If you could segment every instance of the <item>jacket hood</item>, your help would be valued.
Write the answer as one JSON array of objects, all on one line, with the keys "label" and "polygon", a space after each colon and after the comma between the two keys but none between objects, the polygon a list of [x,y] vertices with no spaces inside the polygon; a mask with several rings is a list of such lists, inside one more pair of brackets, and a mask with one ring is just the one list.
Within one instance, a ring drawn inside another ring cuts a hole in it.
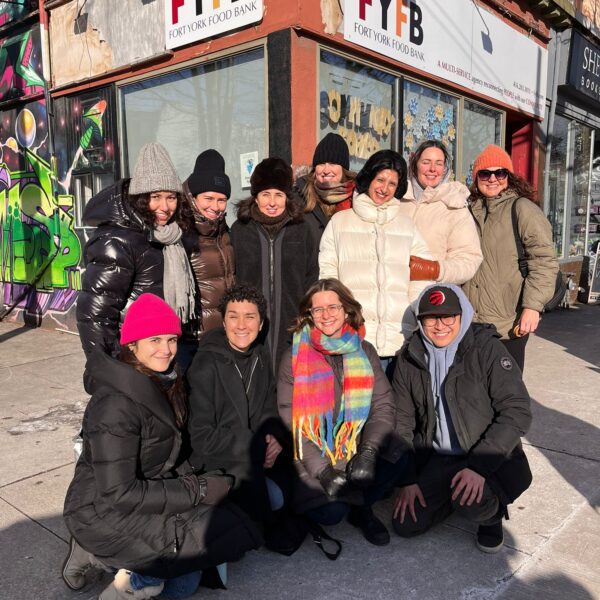
[{"label": "jacket hood", "polygon": [[[220,326],[205,333],[200,340],[198,348],[198,352],[206,352],[215,353],[232,361],[234,360],[233,350],[230,345],[223,326]],[[263,346],[258,340],[260,339],[260,332],[259,337],[250,348],[253,355]]]},{"label": "jacket hood", "polygon": [[[470,195],[469,189],[463,184],[456,181],[446,182],[440,183],[436,188],[427,187],[423,192],[420,202],[425,203],[441,202],[451,209],[461,209],[467,207],[467,201]],[[409,180],[407,192],[401,201],[404,202],[416,201],[412,181]]]},{"label": "jacket hood", "polygon": [[133,212],[127,204],[126,199],[128,195],[129,183],[130,179],[123,179],[104,189],[89,200],[85,208],[83,217],[84,225],[89,226],[112,225],[123,227],[137,229],[141,231],[145,230],[146,226],[140,216]]}]

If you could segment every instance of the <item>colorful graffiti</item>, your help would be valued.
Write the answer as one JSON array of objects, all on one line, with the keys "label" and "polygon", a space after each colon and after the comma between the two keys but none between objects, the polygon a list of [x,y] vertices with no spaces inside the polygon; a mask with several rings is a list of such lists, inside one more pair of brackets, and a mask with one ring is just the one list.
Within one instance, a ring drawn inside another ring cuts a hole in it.
[{"label": "colorful graffiti", "polygon": [[0,40],[0,102],[8,100],[21,98],[44,92],[44,83],[41,72],[41,52],[39,27],[20,34]]},{"label": "colorful graffiti", "polygon": [[47,144],[45,103],[40,101],[31,103],[24,108],[3,113],[0,134],[0,272],[2,284],[4,305],[16,304],[27,313],[41,316],[48,311],[65,312],[71,308],[81,287],[81,243],[74,229],[73,196],[56,193],[56,177],[49,160]]},{"label": "colorful graffiti", "polygon": [[20,0],[20,2],[13,1],[13,3],[0,2],[0,26],[3,26],[10,22],[15,21],[23,17],[28,13],[32,11],[32,4],[30,0]]}]

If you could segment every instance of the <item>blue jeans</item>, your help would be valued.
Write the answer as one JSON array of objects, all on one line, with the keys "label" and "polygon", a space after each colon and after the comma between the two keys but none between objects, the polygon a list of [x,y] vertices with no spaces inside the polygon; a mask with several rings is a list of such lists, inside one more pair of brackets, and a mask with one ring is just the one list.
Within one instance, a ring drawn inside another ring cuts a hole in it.
[{"label": "blue jeans", "polygon": [[160,597],[172,600],[177,600],[189,597],[195,593],[199,585],[202,573],[201,570],[166,580],[150,576],[145,576],[132,572],[130,578],[131,586],[133,590],[138,590],[148,586],[156,586],[163,582],[165,585]]}]

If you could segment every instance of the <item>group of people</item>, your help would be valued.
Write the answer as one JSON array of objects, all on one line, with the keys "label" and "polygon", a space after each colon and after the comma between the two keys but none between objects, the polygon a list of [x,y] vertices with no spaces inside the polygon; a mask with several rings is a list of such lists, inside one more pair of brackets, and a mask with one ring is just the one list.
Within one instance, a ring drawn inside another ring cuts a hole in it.
[{"label": "group of people", "polygon": [[[193,594],[201,578],[216,573],[222,581],[227,563],[260,546],[290,555],[313,526],[333,526],[346,517],[374,545],[390,543],[388,528],[374,513],[373,504],[396,491],[390,521],[395,533],[406,538],[422,533],[454,511],[477,523],[477,547],[496,553],[503,545],[502,521],[509,505],[531,484],[531,474],[520,441],[530,425],[529,397],[522,380],[525,345],[554,289],[557,267],[549,226],[526,181],[516,175],[509,155],[496,145],[487,146],[474,162],[472,189],[450,179],[451,159],[442,142],[424,141],[406,163],[399,153],[386,149],[373,154],[358,173],[351,172],[348,146],[338,134],[328,133],[317,145],[309,174],[294,181],[292,168],[279,158],[267,158],[257,165],[251,177],[250,196],[237,204],[237,218],[230,231],[224,218],[232,189],[221,154],[211,149],[200,154],[188,179],[182,184],[165,149],[157,143],[143,146],[131,179],[119,181],[90,200],[83,219],[97,228],[85,248],[86,268],[77,308],[79,332],[88,358],[84,380],[90,399],[82,424],[83,450],[65,501],[65,521],[73,539],[61,573],[70,589],[82,589],[90,566],[112,571],[115,577],[99,598],[182,598]],[[514,239],[515,214],[528,268],[524,277]]]}]

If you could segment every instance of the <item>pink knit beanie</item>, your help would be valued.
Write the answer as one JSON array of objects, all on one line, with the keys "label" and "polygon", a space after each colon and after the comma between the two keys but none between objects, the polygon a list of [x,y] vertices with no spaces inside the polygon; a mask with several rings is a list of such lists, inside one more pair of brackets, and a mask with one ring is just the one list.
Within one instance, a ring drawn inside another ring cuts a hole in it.
[{"label": "pink knit beanie", "polygon": [[162,299],[152,293],[143,293],[132,303],[127,311],[121,330],[120,341],[122,346],[146,338],[161,335],[174,335],[181,336],[181,322],[172,308]]},{"label": "pink knit beanie", "polygon": [[478,171],[482,169],[486,169],[490,167],[499,167],[506,168],[510,173],[514,173],[514,169],[512,160],[505,150],[498,146],[493,144],[490,144],[478,155],[473,164],[473,181],[476,181]]}]

